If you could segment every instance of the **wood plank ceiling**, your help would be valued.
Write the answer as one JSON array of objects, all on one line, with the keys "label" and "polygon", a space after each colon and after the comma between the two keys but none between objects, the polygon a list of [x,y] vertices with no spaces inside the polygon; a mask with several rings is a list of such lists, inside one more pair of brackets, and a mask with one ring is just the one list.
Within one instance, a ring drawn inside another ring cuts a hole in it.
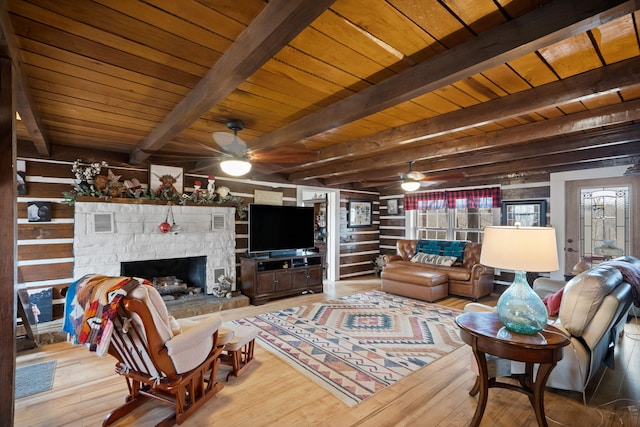
[{"label": "wood plank ceiling", "polygon": [[571,0],[202,0],[6,0],[0,9],[5,55],[11,56],[18,72],[19,145],[33,145],[41,156],[51,156],[52,147],[79,147],[125,153],[132,165],[147,162],[177,163],[189,170],[218,175],[217,160],[223,149],[212,137],[213,132],[230,132],[225,125],[229,119],[241,119],[246,127],[237,134],[245,142],[257,176],[269,175],[302,184],[360,188],[385,188],[398,183],[409,161],[429,178],[471,184],[519,173],[536,173],[637,162],[640,155],[640,57],[637,3],[633,1]]}]

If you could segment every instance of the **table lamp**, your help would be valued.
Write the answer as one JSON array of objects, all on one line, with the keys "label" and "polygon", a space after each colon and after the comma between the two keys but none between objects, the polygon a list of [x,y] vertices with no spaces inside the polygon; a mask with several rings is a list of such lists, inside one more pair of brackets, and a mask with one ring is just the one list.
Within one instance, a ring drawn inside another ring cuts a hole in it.
[{"label": "table lamp", "polygon": [[497,226],[485,228],[481,254],[480,263],[492,267],[516,271],[513,283],[500,297],[497,304],[497,310],[498,318],[508,330],[518,333],[534,335],[546,326],[548,316],[546,307],[539,296],[533,290],[526,279],[526,272],[550,272],[558,269],[558,263],[555,228],[547,227],[521,227],[518,222],[515,226]]}]

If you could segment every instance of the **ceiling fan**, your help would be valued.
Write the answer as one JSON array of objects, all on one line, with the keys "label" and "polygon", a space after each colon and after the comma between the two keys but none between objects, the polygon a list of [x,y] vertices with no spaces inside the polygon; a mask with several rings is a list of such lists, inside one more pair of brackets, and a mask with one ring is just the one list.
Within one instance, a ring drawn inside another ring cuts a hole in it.
[{"label": "ceiling fan", "polygon": [[409,169],[406,173],[401,175],[401,185],[402,189],[409,192],[411,191],[415,191],[420,188],[421,184],[420,183],[425,177],[424,173],[417,171],[413,171],[412,168],[413,161],[408,162]]},{"label": "ceiling fan", "polygon": [[258,152],[250,152],[246,143],[238,136],[238,132],[245,128],[245,123],[239,119],[230,119],[226,122],[226,126],[234,133],[226,132],[213,132],[211,136],[217,147],[198,140],[189,140],[188,144],[205,151],[199,154],[184,152],[180,153],[176,152],[157,151],[149,152],[155,159],[171,163],[190,163],[190,172],[199,172],[209,169],[219,164],[223,172],[232,176],[243,176],[259,163],[262,171],[268,170],[276,173],[279,168],[289,164],[298,164],[317,159],[318,153],[307,149],[303,146],[291,145],[284,146]]},{"label": "ceiling fan", "polygon": [[437,174],[431,174],[427,175],[419,171],[412,170],[413,161],[408,162],[408,170],[405,172],[400,174],[400,180],[397,178],[367,181],[367,186],[382,187],[387,188],[398,185],[399,182],[403,190],[409,192],[447,182],[460,180],[465,178],[464,174],[459,173],[443,175]]},{"label": "ceiling fan", "polygon": [[247,174],[251,169],[252,165],[245,153],[247,148],[246,143],[237,136],[238,131],[244,129],[244,122],[238,119],[227,120],[226,126],[233,131],[233,135],[223,132],[213,132],[213,138],[218,144],[228,152],[222,156],[220,164],[221,169],[227,174],[233,176],[241,176]]}]

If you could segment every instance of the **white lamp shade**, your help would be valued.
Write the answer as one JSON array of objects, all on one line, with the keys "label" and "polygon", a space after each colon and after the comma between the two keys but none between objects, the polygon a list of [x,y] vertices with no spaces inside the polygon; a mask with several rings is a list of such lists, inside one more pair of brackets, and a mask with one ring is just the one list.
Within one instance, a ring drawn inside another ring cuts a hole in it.
[{"label": "white lamp shade", "polygon": [[406,191],[414,191],[420,188],[420,182],[412,180],[404,180],[401,184],[402,189]]},{"label": "white lamp shade", "polygon": [[480,263],[487,266],[517,271],[532,272],[548,272],[559,269],[555,229],[550,227],[535,227],[493,226],[495,227],[485,227],[481,253]]},{"label": "white lamp shade", "polygon": [[223,160],[220,165],[223,172],[229,175],[234,176],[240,176],[244,175],[250,171],[251,167],[251,163],[247,160],[236,158],[231,158]]}]

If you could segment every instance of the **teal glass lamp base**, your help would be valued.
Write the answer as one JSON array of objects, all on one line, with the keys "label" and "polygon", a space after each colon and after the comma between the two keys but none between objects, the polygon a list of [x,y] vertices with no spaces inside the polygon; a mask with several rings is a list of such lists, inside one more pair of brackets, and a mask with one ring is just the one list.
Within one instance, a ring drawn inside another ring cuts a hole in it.
[{"label": "teal glass lamp base", "polygon": [[542,330],[547,325],[548,313],[546,307],[539,296],[535,293],[527,281],[525,272],[517,270],[514,281],[511,285],[500,297],[497,304],[497,314],[499,319],[508,330],[518,333],[532,335],[536,334]]}]

